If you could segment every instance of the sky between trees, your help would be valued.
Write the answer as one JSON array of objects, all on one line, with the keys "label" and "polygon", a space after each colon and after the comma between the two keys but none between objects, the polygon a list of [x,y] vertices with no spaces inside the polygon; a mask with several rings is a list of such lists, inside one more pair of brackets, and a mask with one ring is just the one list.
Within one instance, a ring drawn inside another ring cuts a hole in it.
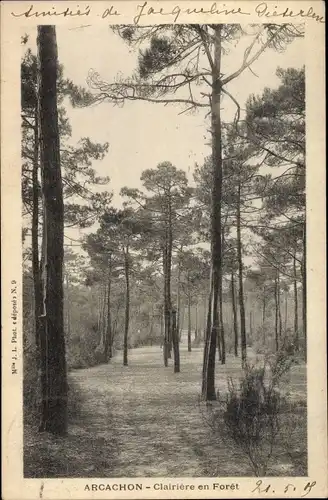
[{"label": "sky between trees", "polygon": [[[194,114],[179,114],[183,109],[178,106],[135,101],[126,103],[123,108],[104,103],[83,109],[77,108],[73,109],[69,103],[64,102],[72,128],[71,140],[74,145],[82,137],[88,137],[97,142],[110,142],[109,152],[103,161],[94,161],[94,167],[100,175],[110,176],[110,185],[102,187],[113,191],[113,206],[120,207],[123,201],[118,192],[124,186],[141,188],[140,177],[143,170],[156,167],[161,161],[169,161],[178,168],[186,171],[190,183],[193,183],[192,174],[196,162],[202,164],[205,157],[210,154],[210,137],[209,132],[210,118],[206,116],[208,109],[201,109]],[[119,72],[126,76],[131,75],[137,64],[137,53],[112,32],[110,26],[95,25],[82,28],[73,28],[57,26],[57,37],[59,62],[64,66],[64,75],[78,85],[86,85],[86,80],[90,69],[96,70],[105,81],[112,81]],[[250,93],[260,94],[265,87],[276,87],[280,83],[275,73],[278,66],[299,68],[304,65],[304,38],[295,39],[282,53],[270,50],[252,65],[252,71],[246,71],[238,78],[227,85],[227,89],[237,99],[242,109]],[[223,56],[222,70],[228,74],[238,68],[241,62],[244,50],[250,43],[249,37],[242,37],[237,46],[232,43],[230,53]],[[234,104],[227,97],[222,104],[222,118],[226,121],[232,121],[236,110]],[[21,30],[30,35],[28,43],[21,50],[31,48],[36,54],[35,39],[36,27]],[[78,238],[82,231],[78,229],[68,229],[64,233],[73,238]]]}]

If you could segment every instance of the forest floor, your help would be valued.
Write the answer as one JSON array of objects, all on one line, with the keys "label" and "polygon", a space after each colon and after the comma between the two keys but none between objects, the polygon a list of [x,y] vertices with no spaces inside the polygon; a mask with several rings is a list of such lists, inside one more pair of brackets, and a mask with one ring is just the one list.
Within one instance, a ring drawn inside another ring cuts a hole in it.
[{"label": "forest floor", "polygon": [[[174,375],[172,363],[164,369],[161,349],[157,346],[133,349],[129,353],[129,367],[122,367],[122,355],[119,351],[109,364],[71,372],[69,376],[71,390],[68,437],[60,438],[36,433],[31,426],[25,426],[24,442],[25,452],[24,477],[156,477],[247,476],[254,475],[247,459],[238,447],[226,437],[224,427],[213,434],[211,415],[216,404],[208,405],[199,402],[203,347],[193,348],[189,354],[185,345],[181,343],[181,373]],[[272,457],[267,475],[306,475],[306,371],[304,363],[294,366],[285,384],[285,390],[298,405],[298,411],[286,415],[285,436],[280,439]],[[221,395],[226,392],[228,376],[236,380],[241,376],[240,359],[228,354],[226,365],[217,365],[216,385]]]}]

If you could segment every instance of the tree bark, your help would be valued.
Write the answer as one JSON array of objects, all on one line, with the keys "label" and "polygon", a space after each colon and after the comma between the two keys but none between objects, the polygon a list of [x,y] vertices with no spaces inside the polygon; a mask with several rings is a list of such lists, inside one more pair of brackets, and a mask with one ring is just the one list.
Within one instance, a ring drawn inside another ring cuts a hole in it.
[{"label": "tree bark", "polygon": [[279,330],[278,331],[279,335],[279,339],[281,339],[282,335],[282,323],[281,304],[281,299],[280,280],[280,275],[278,271],[277,278],[277,294],[278,312],[278,326]]},{"label": "tree bark", "polygon": [[[191,299],[190,292],[188,289],[188,352],[191,352]],[[188,282],[188,286],[189,288],[189,284]]]},{"label": "tree bark", "polygon": [[57,106],[57,47],[55,26],[41,24],[38,28],[37,44],[38,50],[39,76],[38,101],[39,107],[41,169],[42,167],[42,191],[44,206],[44,242],[43,278],[45,293],[43,300],[42,323],[42,334],[40,338],[41,370],[41,391],[42,397],[40,430],[62,435],[67,433],[67,395],[68,391],[66,367],[63,308],[63,254],[64,212],[62,182],[60,163],[60,153]]},{"label": "tree bark", "polygon": [[284,330],[285,336],[287,335],[287,331],[288,315],[288,293],[286,289],[285,294],[285,303],[284,320]]},{"label": "tree bark", "polygon": [[38,113],[37,110],[35,114],[34,133],[34,148],[33,163],[32,182],[33,196],[32,223],[31,233],[32,231],[32,268],[34,292],[34,309],[35,331],[36,347],[38,351],[40,347],[40,337],[41,333],[40,326],[41,328],[40,321],[42,301],[42,291],[40,271],[38,234],[39,230],[39,182],[38,178],[39,162],[39,133]]},{"label": "tree bark", "polygon": [[302,276],[302,320],[303,324],[304,346],[304,353],[305,363],[307,360],[307,278],[306,269],[307,265],[306,246],[306,224],[304,221],[303,238],[303,259],[301,268]]},{"label": "tree bark", "polygon": [[104,346],[104,357],[106,364],[112,357],[112,339],[111,341],[112,333],[111,308],[111,278],[112,270],[111,255],[109,255],[108,268],[108,273],[107,296],[107,325]]},{"label": "tree bark", "polygon": [[195,327],[194,334],[195,332],[194,339],[196,342],[198,338],[198,305],[196,302],[195,307]]},{"label": "tree bark", "polygon": [[173,343],[174,363],[174,373],[179,373],[180,371],[180,364],[179,343],[177,325],[176,312],[174,309],[172,312],[172,339]]},{"label": "tree bark", "polygon": [[70,319],[70,300],[69,281],[69,276],[67,272],[66,273],[66,318],[66,338],[69,339],[71,334],[70,327],[71,320]]},{"label": "tree bark", "polygon": [[205,342],[206,338],[206,334],[207,316],[207,312],[206,314],[207,308],[207,298],[205,294],[204,296],[203,312],[204,320],[203,338],[204,342]]},{"label": "tree bark", "polygon": [[173,344],[172,333],[172,309],[171,286],[171,280],[172,258],[173,237],[172,232],[172,218],[171,195],[169,191],[168,196],[168,219],[167,236],[168,234],[167,243],[167,295],[168,317],[168,357],[171,358],[171,353]]},{"label": "tree bark", "polygon": [[240,321],[241,343],[241,350],[242,364],[245,365],[247,357],[247,351],[246,326],[245,307],[244,303],[243,280],[243,264],[242,253],[241,230],[241,210],[240,206],[241,200],[241,186],[239,182],[238,188],[237,209],[236,226],[237,224],[237,253],[239,281],[239,305]]},{"label": "tree bark", "polygon": [[203,396],[206,400],[216,400],[215,381],[215,366],[216,346],[219,327],[218,307],[219,303],[220,283],[222,273],[221,224],[222,182],[222,148],[221,125],[221,94],[222,90],[221,75],[222,25],[216,25],[214,29],[214,53],[212,71],[211,121],[212,135],[212,195],[211,218],[211,254],[213,278],[213,317],[207,355],[205,362],[205,380]]},{"label": "tree bark", "polygon": [[[220,357],[221,361],[221,364],[225,364],[226,360],[225,337],[223,317],[223,300],[222,277],[222,270],[220,274],[219,291],[219,320],[220,326],[219,328],[220,332],[218,344],[220,345],[221,349]],[[223,255],[224,249],[224,227],[222,227],[221,230],[222,234],[221,251],[221,255]]]},{"label": "tree bark", "polygon": [[167,280],[167,237],[166,239],[163,252],[163,262],[164,284],[164,339],[163,348],[164,366],[166,367],[168,366],[169,344],[169,337],[168,339],[169,331],[169,326],[170,322],[169,313],[168,298],[167,289],[168,285]]},{"label": "tree bark", "polygon": [[236,307],[235,286],[235,278],[233,268],[231,271],[231,294],[232,306],[233,318],[234,338],[234,353],[237,358],[238,355],[238,333],[237,312]]},{"label": "tree bark", "polygon": [[[107,287],[106,283],[104,283],[103,290],[102,313],[101,332],[101,346],[102,350],[104,350],[106,331],[107,326],[106,315],[107,293]],[[104,359],[101,360],[104,361]]]},{"label": "tree bark", "polygon": [[[179,256],[178,265],[177,288],[177,302],[176,323],[177,337],[180,342],[180,321],[181,310],[180,312],[181,306],[180,288],[181,272],[181,260]],[[182,251],[183,247],[181,244],[180,249],[180,254]]]},{"label": "tree bark", "polygon": [[125,279],[126,287],[125,310],[125,318],[124,335],[123,358],[123,365],[128,367],[128,339],[129,327],[130,305],[130,287],[129,264],[129,249],[128,244],[124,250],[124,259]]},{"label": "tree bark", "polygon": [[212,321],[212,314],[213,292],[213,278],[212,267],[210,273],[210,279],[209,277],[210,286],[208,302],[207,315],[207,319],[205,336],[204,349],[203,359],[202,382],[202,396],[206,399],[207,381],[207,371],[208,353],[210,342],[211,337]]},{"label": "tree bark", "polygon": [[182,312],[180,320],[180,326],[179,337],[179,341],[181,341],[182,332],[184,324],[185,314],[185,304],[182,308]]},{"label": "tree bark", "polygon": [[278,287],[277,276],[275,276],[274,282],[274,286],[275,306],[275,343],[276,351],[280,350],[279,349],[279,321],[278,302]]},{"label": "tree bark", "polygon": [[297,279],[297,273],[296,260],[296,256],[294,256],[293,261],[293,279],[294,301],[294,333],[296,346],[296,350],[300,349],[299,348],[299,337],[298,316],[298,300]]},{"label": "tree bark", "polygon": [[264,343],[265,341],[265,335],[264,328],[266,312],[266,290],[265,285],[263,289],[262,304],[262,328],[264,336]]}]

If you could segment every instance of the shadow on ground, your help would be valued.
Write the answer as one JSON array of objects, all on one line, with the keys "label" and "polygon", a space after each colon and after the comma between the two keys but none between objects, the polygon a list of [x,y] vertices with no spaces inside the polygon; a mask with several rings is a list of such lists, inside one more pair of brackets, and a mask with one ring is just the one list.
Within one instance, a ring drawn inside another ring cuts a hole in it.
[{"label": "shadow on ground", "polygon": [[[72,372],[70,376],[72,391],[69,433],[67,438],[56,439],[46,435],[36,434],[30,426],[25,426],[24,444],[25,448],[24,477],[199,477],[250,476],[254,475],[247,459],[239,449],[226,438],[224,427],[221,435],[214,435],[208,419],[208,407],[199,403],[202,359],[202,347],[196,348],[191,353],[181,344],[181,373],[173,374],[173,366],[164,369],[161,350],[156,346],[131,350],[129,354],[129,367],[123,367],[120,351],[109,364]],[[297,417],[297,435],[289,445],[288,451],[282,442],[267,473],[281,476],[306,474],[306,409],[303,405],[303,411]],[[220,394],[224,394],[227,389],[227,377],[237,378],[241,375],[240,360],[229,355],[225,366],[218,365],[216,380]],[[297,399],[306,397],[305,369],[304,365],[295,369],[286,385],[286,390]],[[299,442],[303,443],[303,449],[299,448]]]}]

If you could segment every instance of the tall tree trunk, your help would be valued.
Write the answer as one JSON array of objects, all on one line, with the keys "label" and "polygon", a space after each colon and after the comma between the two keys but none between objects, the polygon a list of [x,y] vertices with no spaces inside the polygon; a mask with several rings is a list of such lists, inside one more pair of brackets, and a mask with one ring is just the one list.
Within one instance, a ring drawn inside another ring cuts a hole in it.
[{"label": "tall tree trunk", "polygon": [[101,330],[101,312],[102,308],[101,295],[101,290],[98,296],[98,302],[97,319],[97,329],[99,333]]},{"label": "tall tree trunk", "polygon": [[[101,343],[102,353],[104,350],[105,340],[107,324],[106,318],[106,314],[107,294],[107,285],[108,284],[104,283],[103,290],[102,313],[101,332]],[[102,361],[105,361],[103,357]]]},{"label": "tall tree trunk", "polygon": [[[220,327],[219,344],[221,347],[221,354],[220,358],[221,360],[221,364],[225,364],[226,360],[225,337],[223,317],[223,300],[222,277],[222,270],[220,274],[219,291],[219,317]],[[222,233],[221,252],[222,257],[224,253],[224,227],[222,227],[221,230]]]},{"label": "tall tree trunk", "polygon": [[164,350],[164,313],[163,306],[161,307],[160,316],[160,323],[161,341],[161,347],[163,347],[163,352]]},{"label": "tall tree trunk", "polygon": [[40,326],[40,321],[42,302],[42,291],[40,271],[38,234],[39,230],[39,182],[38,178],[39,164],[39,133],[38,112],[37,109],[35,113],[34,134],[34,150],[33,161],[32,182],[33,198],[32,221],[32,225],[31,229],[32,233],[32,268],[34,292],[34,309],[35,331],[35,339],[37,350],[39,350],[40,344],[40,337],[41,333]]},{"label": "tall tree trunk", "polygon": [[169,341],[168,337],[169,333],[169,309],[168,305],[167,286],[168,286],[167,279],[167,237],[166,239],[163,252],[163,262],[164,284],[164,302],[163,306],[164,314],[164,337],[163,348],[164,366],[167,367],[168,365],[168,355],[169,347],[168,343]]},{"label": "tall tree trunk", "polygon": [[213,294],[213,278],[212,267],[210,271],[209,283],[210,285],[208,301],[207,316],[206,328],[205,337],[204,348],[203,359],[202,382],[202,394],[206,399],[207,382],[206,373],[208,358],[208,353],[210,342],[211,337],[212,321],[212,316]]},{"label": "tall tree trunk", "polygon": [[301,268],[302,276],[302,320],[303,324],[304,346],[304,353],[305,361],[307,361],[307,280],[306,269],[307,265],[306,246],[306,224],[304,221],[303,238],[303,259]]},{"label": "tall tree trunk", "polygon": [[69,280],[69,276],[67,272],[66,275],[66,338],[69,339],[70,337],[71,332],[70,331],[70,325],[71,321],[70,316],[70,299]]},{"label": "tall tree trunk", "polygon": [[297,279],[297,273],[296,260],[296,256],[294,256],[293,261],[293,280],[294,302],[294,333],[296,346],[296,350],[299,350],[299,337],[298,316],[298,300]]},{"label": "tall tree trunk", "polygon": [[180,341],[181,341],[182,331],[184,326],[185,312],[185,304],[182,308],[180,322],[179,340]]},{"label": "tall tree trunk", "polygon": [[264,285],[263,289],[262,302],[262,323],[263,339],[264,345],[266,340],[265,335],[264,324],[265,326],[266,308],[266,288]]},{"label": "tall tree trunk", "polygon": [[280,280],[280,275],[278,271],[277,278],[277,293],[278,311],[278,330],[280,340],[282,336],[282,324],[281,305],[281,299]]},{"label": "tall tree trunk", "polygon": [[173,310],[172,313],[172,339],[173,343],[174,363],[174,373],[179,373],[180,371],[180,362],[179,343],[177,325],[177,315],[175,310]]},{"label": "tall tree trunk", "polygon": [[42,171],[42,190],[44,206],[44,251],[43,274],[45,294],[43,298],[42,325],[42,334],[40,338],[41,370],[41,391],[42,397],[40,431],[46,431],[56,434],[67,434],[67,391],[68,393],[66,366],[64,328],[63,303],[63,256],[64,210],[61,171],[57,103],[57,47],[55,26],[41,24],[38,28],[37,44],[38,50],[39,78],[38,98],[39,110],[41,167]]},{"label": "tall tree trunk", "polygon": [[125,279],[126,287],[125,310],[125,318],[124,335],[123,358],[123,365],[126,366],[128,365],[128,338],[129,328],[130,306],[130,283],[129,278],[130,280],[129,271],[129,249],[128,244],[124,250],[124,261]]},{"label": "tall tree trunk", "polygon": [[[189,289],[188,292],[188,352],[191,352],[191,297]],[[188,286],[189,288],[189,284],[188,282]],[[189,282],[189,279],[188,280]]]},{"label": "tall tree trunk", "polygon": [[287,331],[288,315],[288,293],[286,289],[285,294],[285,303],[284,320],[284,330],[285,336],[287,335]]},{"label": "tall tree trunk", "polygon": [[195,333],[194,340],[197,341],[198,337],[198,305],[196,302],[195,307]]},{"label": "tall tree trunk", "polygon": [[[180,324],[181,318],[180,320],[181,313],[180,308],[181,310],[181,303],[180,290],[181,282],[180,284],[181,278],[181,260],[179,256],[178,265],[177,288],[177,304],[176,319],[176,323],[177,337],[180,342]],[[180,245],[180,253],[182,252],[183,246],[184,245]]]},{"label": "tall tree trunk", "polygon": [[108,268],[108,274],[107,297],[107,325],[104,346],[104,354],[105,362],[108,362],[112,357],[112,343],[111,339],[112,335],[112,331],[111,310],[111,278],[112,270],[111,255],[109,255]]},{"label": "tall tree trunk", "polygon": [[206,338],[206,334],[207,316],[207,298],[205,294],[204,296],[203,313],[204,318],[204,322],[203,339],[205,343]]},{"label": "tall tree trunk", "polygon": [[[222,361],[222,354],[221,337],[221,324],[219,324],[217,331],[217,341],[218,357],[219,361],[223,362]],[[218,311],[218,317],[220,323],[220,311]],[[219,301],[219,308],[220,306],[220,299]]]},{"label": "tall tree trunk", "polygon": [[[168,244],[167,267],[167,294],[168,298],[169,318],[168,330],[169,334],[169,354],[171,358],[171,349],[173,348],[173,355],[178,357],[174,362],[174,371],[176,371],[177,367],[180,372],[180,361],[179,350],[178,333],[176,339],[173,338],[176,332],[176,328],[173,332],[173,327],[172,322],[173,318],[172,313],[171,283],[172,258],[173,238],[173,230],[171,198],[171,194],[169,194],[168,203]],[[176,322],[176,315],[175,320]]]},{"label": "tall tree trunk", "polygon": [[275,343],[276,351],[280,350],[279,349],[279,321],[278,302],[278,283],[277,276],[275,276],[274,283],[274,287],[275,307]]},{"label": "tall tree trunk", "polygon": [[213,318],[204,373],[203,396],[206,400],[216,400],[215,381],[215,367],[216,345],[219,326],[218,310],[220,287],[220,283],[222,272],[221,231],[222,178],[222,148],[221,125],[221,94],[222,90],[221,77],[221,63],[222,25],[216,25],[214,29],[214,51],[212,73],[212,99],[211,116],[212,138],[212,184],[211,231],[211,255],[213,275]]},{"label": "tall tree trunk", "polygon": [[231,274],[231,294],[232,306],[233,318],[234,338],[234,353],[237,358],[238,355],[238,332],[237,313],[236,306],[235,285],[235,280],[234,271],[232,267]]},{"label": "tall tree trunk", "polygon": [[244,303],[243,280],[243,265],[242,252],[241,229],[241,186],[239,182],[238,188],[237,209],[236,226],[237,224],[237,253],[239,281],[239,303],[240,321],[241,343],[241,348],[242,364],[245,365],[247,356],[247,352],[246,345],[247,347],[246,332],[246,326],[245,307]]}]

